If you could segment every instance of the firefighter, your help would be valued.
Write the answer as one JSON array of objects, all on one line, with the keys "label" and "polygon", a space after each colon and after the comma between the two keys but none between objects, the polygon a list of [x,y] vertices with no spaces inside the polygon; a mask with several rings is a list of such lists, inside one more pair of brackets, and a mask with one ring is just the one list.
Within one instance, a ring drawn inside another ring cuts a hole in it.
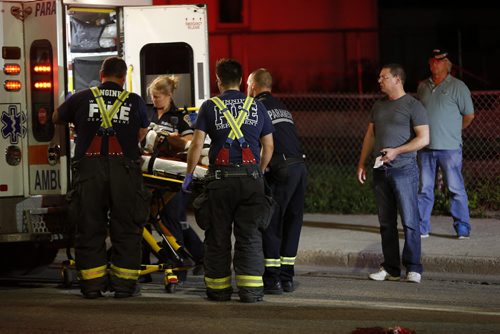
[{"label": "firefighter", "polygon": [[[52,117],[55,123],[73,123],[77,134],[74,160],[72,164],[73,188],[68,194],[70,219],[76,226],[75,252],[76,266],[82,294],[85,298],[94,299],[102,296],[101,292],[109,289],[114,292],[115,299],[139,295],[137,282],[140,272],[142,231],[149,212],[150,197],[143,185],[142,179],[139,143],[145,136],[149,124],[145,103],[139,95],[122,90],[126,77],[127,67],[124,61],[117,57],[111,57],[104,60],[100,72],[101,85],[75,93],[62,104]],[[108,234],[108,226],[112,249],[108,264],[105,240]]]},{"label": "firefighter", "polygon": [[231,232],[234,227],[235,242],[233,264],[240,301],[250,303],[263,300],[263,283],[264,261],[262,247],[262,231],[270,214],[270,205],[265,195],[263,173],[272,155],[273,145],[272,133],[273,129],[271,121],[263,105],[239,91],[242,78],[242,67],[237,61],[230,59],[220,59],[216,65],[216,77],[220,95],[204,102],[201,107],[195,125],[195,130],[191,146],[188,152],[187,172],[183,185],[184,190],[188,189],[192,181],[192,174],[201,154],[206,134],[210,135],[209,168],[207,173],[205,189],[208,195],[204,206],[209,210],[208,221],[205,225],[205,256],[204,263],[206,292],[209,300],[220,301],[227,301],[231,299],[232,289],[231,276]]},{"label": "firefighter", "polygon": [[293,279],[295,262],[303,220],[304,199],[306,187],[307,172],[299,139],[292,115],[282,103],[271,94],[272,84],[272,76],[268,70],[262,68],[250,73],[247,82],[247,91],[248,95],[263,103],[267,110],[275,128],[273,135],[274,141],[274,152],[267,171],[265,177],[271,187],[273,196],[278,204],[270,224],[263,234],[263,242],[265,262],[264,285],[265,294],[282,294],[283,291],[291,293],[294,289]]}]

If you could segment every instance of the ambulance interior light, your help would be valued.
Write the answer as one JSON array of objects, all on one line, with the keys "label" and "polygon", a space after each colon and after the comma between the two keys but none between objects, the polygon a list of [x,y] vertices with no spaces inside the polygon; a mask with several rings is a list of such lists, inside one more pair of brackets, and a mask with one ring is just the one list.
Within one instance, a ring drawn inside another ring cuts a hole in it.
[{"label": "ambulance interior light", "polygon": [[5,81],[4,82],[4,89],[7,91],[18,91],[20,90],[22,86],[20,81],[18,80],[7,80]]},{"label": "ambulance interior light", "polygon": [[3,70],[5,74],[10,75],[16,75],[20,74],[21,70],[21,68],[19,64],[6,63]]}]

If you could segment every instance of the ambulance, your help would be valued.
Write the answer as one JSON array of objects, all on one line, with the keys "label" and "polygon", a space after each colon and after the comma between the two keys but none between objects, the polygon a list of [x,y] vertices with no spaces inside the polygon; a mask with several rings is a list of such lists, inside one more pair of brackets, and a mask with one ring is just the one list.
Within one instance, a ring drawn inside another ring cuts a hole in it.
[{"label": "ambulance", "polygon": [[67,221],[65,196],[71,184],[70,163],[70,128],[53,125],[51,118],[54,111],[70,94],[98,83],[101,63],[107,56],[122,56],[128,66],[126,89],[140,95],[151,105],[147,92],[147,85],[158,75],[173,74],[181,80],[173,98],[178,106],[197,107],[209,97],[208,38],[207,5],[169,5],[155,6],[147,0],[55,0],[21,1],[0,1],[0,43],[2,50],[1,64],[0,125],[0,274],[10,272],[28,272],[52,262],[59,249],[67,245],[74,229]]}]

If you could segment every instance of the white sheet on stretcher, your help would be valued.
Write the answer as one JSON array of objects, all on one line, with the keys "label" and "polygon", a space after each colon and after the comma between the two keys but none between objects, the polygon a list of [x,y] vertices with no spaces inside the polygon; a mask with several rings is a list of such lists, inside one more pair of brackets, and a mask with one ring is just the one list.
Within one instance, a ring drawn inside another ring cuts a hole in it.
[{"label": "white sheet on stretcher", "polygon": [[[165,174],[179,176],[185,177],[187,164],[186,162],[164,158],[157,157],[154,162],[153,167],[153,174]],[[200,179],[204,177],[208,169],[205,167],[197,165],[193,174],[194,179]],[[149,162],[151,157],[147,155],[143,155],[142,173],[149,173],[148,168]]]}]

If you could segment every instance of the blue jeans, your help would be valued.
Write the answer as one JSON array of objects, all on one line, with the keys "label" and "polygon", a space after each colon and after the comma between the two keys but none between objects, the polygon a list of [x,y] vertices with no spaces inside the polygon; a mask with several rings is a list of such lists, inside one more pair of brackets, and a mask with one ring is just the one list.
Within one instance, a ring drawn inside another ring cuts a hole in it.
[{"label": "blue jeans", "polygon": [[382,266],[391,276],[400,276],[401,272],[400,263],[399,236],[397,225],[397,216],[399,211],[401,218],[404,234],[405,241],[402,254],[402,263],[406,268],[407,272],[413,272],[422,273],[423,270],[421,262],[421,241],[419,225],[419,215],[417,205],[418,179],[418,168],[416,162],[397,168],[392,168],[374,169],[373,173],[374,185],[374,191],[378,207],[378,214],[384,259]]},{"label": "blue jeans", "polygon": [[427,149],[418,151],[418,161],[420,169],[420,186],[418,196],[418,201],[420,216],[420,230],[422,234],[427,234],[431,231],[430,220],[434,202],[434,194],[436,171],[438,166],[441,168],[445,182],[451,195],[450,202],[450,212],[453,218],[454,222],[453,226],[457,232],[469,234],[471,230],[468,203],[468,199],[461,171],[462,169],[462,150],[432,150]]}]

